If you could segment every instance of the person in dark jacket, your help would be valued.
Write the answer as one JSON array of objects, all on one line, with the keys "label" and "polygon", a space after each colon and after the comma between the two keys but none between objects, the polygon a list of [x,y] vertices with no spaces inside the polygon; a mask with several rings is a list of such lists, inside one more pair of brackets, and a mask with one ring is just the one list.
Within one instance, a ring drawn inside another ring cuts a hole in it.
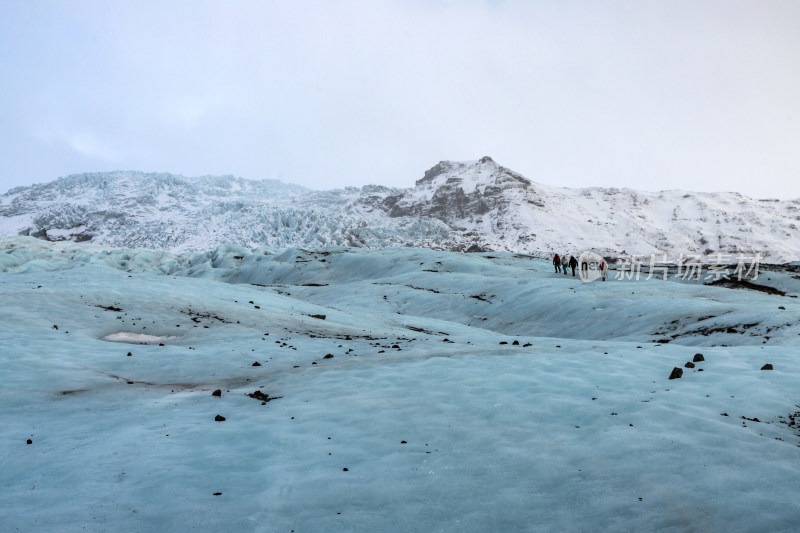
[{"label": "person in dark jacket", "polygon": [[575,270],[578,266],[578,262],[573,255],[570,255],[569,265],[571,269],[573,277],[575,276]]},{"label": "person in dark jacket", "polygon": [[556,273],[560,273],[561,271],[561,260],[560,255],[556,253],[553,259],[554,268]]}]

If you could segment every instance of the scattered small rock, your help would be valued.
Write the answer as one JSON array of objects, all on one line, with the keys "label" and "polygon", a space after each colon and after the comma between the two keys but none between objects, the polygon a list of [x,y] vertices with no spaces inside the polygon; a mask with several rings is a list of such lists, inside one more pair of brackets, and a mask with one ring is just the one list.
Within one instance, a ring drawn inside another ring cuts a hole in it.
[{"label": "scattered small rock", "polygon": [[687,368],[694,368],[695,366],[696,365],[692,362],[686,362],[684,366]]},{"label": "scattered small rock", "polygon": [[213,493],[214,496],[218,496],[222,494],[221,492],[217,492]]},{"label": "scattered small rock", "polygon": [[705,361],[704,358],[703,354],[700,353],[696,353],[693,358],[693,362],[701,362]]},{"label": "scattered small rock", "polygon": [[215,417],[215,421],[219,422],[227,420],[226,419],[226,418],[218,414]]},{"label": "scattered small rock", "polygon": [[132,356],[132,354],[133,353],[129,352],[128,351],[127,356],[131,357],[129,356]]},{"label": "scattered small rock", "polygon": [[514,340],[512,343],[512,345],[516,346],[520,346],[518,345],[520,344],[518,340]]},{"label": "scattered small rock", "polygon": [[778,309],[781,310],[785,310],[785,307],[783,306],[779,306]]},{"label": "scattered small rock", "polygon": [[32,445],[32,441],[31,439],[27,439],[26,444],[30,445],[31,443]]},{"label": "scattered small rock", "polygon": [[264,403],[268,402],[272,400],[282,398],[280,397],[271,397],[267,394],[265,394],[259,390],[257,390],[252,393],[248,394],[249,397],[262,401]]},{"label": "scattered small rock", "polygon": [[769,363],[767,363],[761,367],[761,370],[773,370],[773,365]]},{"label": "scattered small rock", "polygon": [[401,444],[407,444],[407,441],[403,440],[402,439]]},{"label": "scattered small rock", "polygon": [[326,319],[326,315],[322,314],[313,314],[308,316],[322,320],[324,320]]},{"label": "scattered small rock", "polygon": [[509,344],[505,341],[500,341],[499,343],[500,345],[504,345]]},{"label": "scattered small rock", "polygon": [[[325,359],[330,359],[334,357],[333,354],[328,353],[322,358]],[[396,348],[396,345],[395,346]]]},{"label": "scattered small rock", "polygon": [[217,397],[221,397],[222,393],[221,389],[217,389],[213,391],[211,395]]},{"label": "scattered small rock", "polygon": [[163,343],[159,343],[159,346],[163,346],[162,347],[166,345]]},{"label": "scattered small rock", "polygon": [[344,472],[346,472],[350,470],[346,467],[344,468],[343,469]]},{"label": "scattered small rock", "polygon": [[252,365],[253,367],[257,367],[262,365],[257,361],[255,361]]},{"label": "scattered small rock", "polygon": [[682,377],[683,371],[682,369],[678,367],[674,367],[669,377],[669,380],[680,378]]},{"label": "scattered small rock", "polygon": [[58,330],[58,326],[57,325],[53,325],[52,328],[56,330]]}]

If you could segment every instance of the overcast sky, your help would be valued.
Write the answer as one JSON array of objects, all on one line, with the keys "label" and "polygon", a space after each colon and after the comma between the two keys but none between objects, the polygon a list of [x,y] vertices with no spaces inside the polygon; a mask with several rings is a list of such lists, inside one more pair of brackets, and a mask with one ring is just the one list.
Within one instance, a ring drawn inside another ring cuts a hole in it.
[{"label": "overcast sky", "polygon": [[74,173],[113,170],[163,171],[187,175],[232,174],[251,179],[271,178],[319,189],[376,183],[408,188],[439,160],[475,160],[485,155],[537,182],[572,187],[599,186],[706,191],[734,190],[756,197],[800,198],[800,2],[795,0],[461,1],[176,1],[0,0],[0,191]]}]

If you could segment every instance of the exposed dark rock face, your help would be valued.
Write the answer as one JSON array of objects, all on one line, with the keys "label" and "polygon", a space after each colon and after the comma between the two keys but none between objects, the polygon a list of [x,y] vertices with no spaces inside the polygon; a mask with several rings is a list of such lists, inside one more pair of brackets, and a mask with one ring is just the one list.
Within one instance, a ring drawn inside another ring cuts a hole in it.
[{"label": "exposed dark rock face", "polygon": [[[422,179],[416,181],[416,189],[385,198],[384,205],[391,217],[409,216],[437,218],[452,225],[458,226],[459,220],[472,218],[486,214],[495,209],[505,211],[508,206],[508,192],[514,188],[526,192],[533,192],[532,183],[520,175],[495,163],[490,157],[486,156],[478,162],[481,172],[488,174],[479,186],[470,182],[469,177],[474,169],[473,165],[448,161],[443,161],[426,171]],[[424,199],[416,194],[420,190],[431,193],[430,199]]]}]

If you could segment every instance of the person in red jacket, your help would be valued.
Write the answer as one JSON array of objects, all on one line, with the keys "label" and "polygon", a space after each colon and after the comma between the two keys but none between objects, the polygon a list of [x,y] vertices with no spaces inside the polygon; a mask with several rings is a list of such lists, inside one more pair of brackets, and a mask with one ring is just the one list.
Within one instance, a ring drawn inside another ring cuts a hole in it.
[{"label": "person in red jacket", "polygon": [[560,255],[556,253],[553,259],[554,268],[556,273],[560,273],[561,271],[561,260]]}]

